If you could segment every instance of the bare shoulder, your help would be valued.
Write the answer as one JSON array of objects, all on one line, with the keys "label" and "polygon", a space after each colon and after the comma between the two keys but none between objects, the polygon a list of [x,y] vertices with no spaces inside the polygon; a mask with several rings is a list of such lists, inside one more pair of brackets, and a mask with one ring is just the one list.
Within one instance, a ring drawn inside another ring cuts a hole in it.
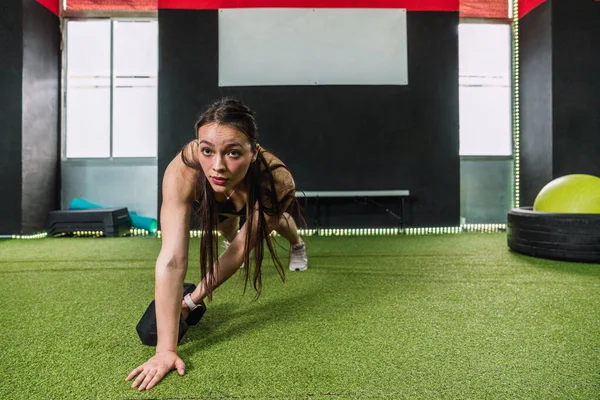
[{"label": "bare shoulder", "polygon": [[[276,185],[276,187],[280,187],[287,188],[295,186],[293,178],[291,172],[287,166],[276,156],[272,153],[263,150],[263,156],[268,166],[268,168],[272,174]],[[261,168],[263,176],[265,174],[266,170],[264,166]]]},{"label": "bare shoulder", "polygon": [[189,152],[185,154],[191,157],[191,146],[186,146],[183,150],[176,155],[166,168],[162,183],[163,193],[163,202],[168,202],[174,200],[179,203],[183,202],[190,203],[195,199],[195,188],[199,172],[185,164],[182,158],[182,152]]},{"label": "bare shoulder", "polygon": [[278,200],[282,200],[295,192],[295,183],[291,172],[289,169],[278,157],[271,153],[263,150],[262,154],[266,162],[267,166],[261,166],[261,178],[260,185],[268,190],[271,190],[270,183],[269,172],[273,179],[274,187]]}]

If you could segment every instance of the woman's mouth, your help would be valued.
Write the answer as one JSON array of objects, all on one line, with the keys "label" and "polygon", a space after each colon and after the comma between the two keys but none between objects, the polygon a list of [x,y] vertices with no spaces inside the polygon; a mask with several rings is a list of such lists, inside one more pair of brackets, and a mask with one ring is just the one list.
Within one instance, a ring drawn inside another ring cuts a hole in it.
[{"label": "woman's mouth", "polygon": [[226,178],[216,177],[211,177],[212,182],[216,185],[223,186],[226,184],[227,180]]}]

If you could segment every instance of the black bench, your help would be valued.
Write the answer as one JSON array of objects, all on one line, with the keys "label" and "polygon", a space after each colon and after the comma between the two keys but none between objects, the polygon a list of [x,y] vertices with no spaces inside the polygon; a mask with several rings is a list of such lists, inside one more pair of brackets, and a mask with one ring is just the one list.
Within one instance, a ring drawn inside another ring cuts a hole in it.
[{"label": "black bench", "polygon": [[[372,205],[383,210],[394,218],[398,223],[399,228],[403,229],[406,221],[405,214],[405,199],[410,196],[410,190],[369,190],[365,191],[295,191],[298,198],[315,198],[316,213],[315,222],[317,229],[320,225],[321,210],[320,209],[320,198],[354,198],[356,202],[361,202]],[[398,214],[391,210],[386,206],[377,202],[372,198],[380,198],[382,197],[396,197],[400,199],[400,213]]]}]

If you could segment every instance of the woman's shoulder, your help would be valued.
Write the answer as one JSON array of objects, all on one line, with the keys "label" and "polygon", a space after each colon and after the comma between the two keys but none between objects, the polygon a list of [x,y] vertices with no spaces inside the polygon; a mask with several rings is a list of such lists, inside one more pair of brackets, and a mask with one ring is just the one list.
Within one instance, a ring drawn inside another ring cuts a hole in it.
[{"label": "woman's shoulder", "polygon": [[267,150],[261,149],[260,151],[265,162],[260,164],[261,172],[261,185],[269,185],[270,182],[269,173],[273,176],[273,180],[278,193],[280,189],[285,189],[287,192],[290,188],[295,190],[295,183],[289,168],[276,156]]},{"label": "woman's shoulder", "polygon": [[285,211],[289,206],[291,199],[295,197],[295,183],[291,173],[287,166],[277,157],[273,154],[265,150],[261,150],[262,159],[261,166],[260,182],[262,202],[266,209],[270,209],[277,212]]},{"label": "woman's shoulder", "polygon": [[176,197],[183,201],[190,202],[194,200],[195,196],[195,187],[198,177],[198,171],[189,165],[194,162],[194,153],[191,148],[192,142],[183,148],[172,160],[167,167],[164,174],[162,183],[163,189],[163,197],[169,196]]}]

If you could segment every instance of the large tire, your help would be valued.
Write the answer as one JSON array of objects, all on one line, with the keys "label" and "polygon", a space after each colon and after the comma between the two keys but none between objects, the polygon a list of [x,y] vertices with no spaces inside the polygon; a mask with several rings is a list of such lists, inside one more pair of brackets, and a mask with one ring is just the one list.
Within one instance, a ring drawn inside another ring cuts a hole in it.
[{"label": "large tire", "polygon": [[569,261],[600,263],[600,214],[576,214],[539,212],[533,211],[531,207],[514,208],[508,213],[507,236],[508,247],[512,250],[527,255],[544,258]]}]

